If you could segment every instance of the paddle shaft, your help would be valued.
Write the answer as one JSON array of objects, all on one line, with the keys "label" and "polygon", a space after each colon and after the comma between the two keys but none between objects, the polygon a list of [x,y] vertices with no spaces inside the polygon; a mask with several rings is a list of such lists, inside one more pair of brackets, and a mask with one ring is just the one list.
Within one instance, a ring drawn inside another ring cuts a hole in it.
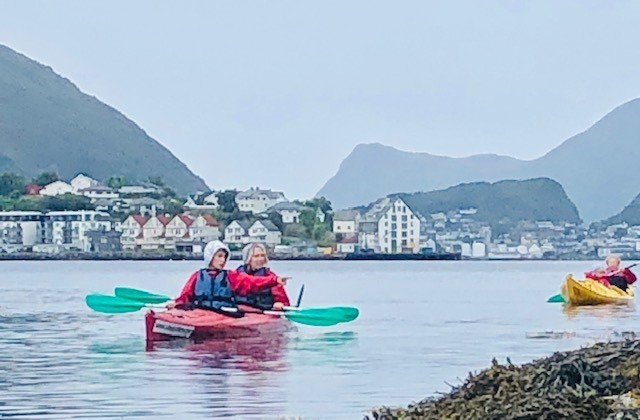
[{"label": "paddle shaft", "polygon": [[302,299],[304,291],[304,283],[301,287],[301,288],[298,295],[297,301],[295,306],[298,307],[300,306]]},{"label": "paddle shaft", "polygon": [[[284,306],[281,311],[261,308],[250,304],[244,303],[240,305],[247,306],[252,309],[248,311],[243,309],[232,307],[221,307],[219,311],[237,315],[241,313],[250,313],[284,317],[312,316],[311,313],[320,318],[325,317],[338,316],[353,320],[358,316],[358,312],[356,308],[342,307],[320,308],[299,308],[304,290],[304,285],[302,285],[297,299],[296,306]],[[166,303],[162,304],[158,302],[149,302],[148,299],[159,300],[170,299],[168,296],[160,295],[136,289],[120,287],[115,290],[116,295],[121,295],[125,299],[134,302],[140,298],[138,310],[145,307],[150,308],[160,308],[165,307]]]}]

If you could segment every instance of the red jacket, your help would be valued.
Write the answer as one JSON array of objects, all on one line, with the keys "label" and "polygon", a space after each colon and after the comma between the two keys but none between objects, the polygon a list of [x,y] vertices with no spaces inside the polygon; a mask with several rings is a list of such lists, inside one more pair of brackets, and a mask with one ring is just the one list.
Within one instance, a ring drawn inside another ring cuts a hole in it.
[{"label": "red jacket", "polygon": [[[279,302],[286,306],[290,306],[290,303],[285,287],[281,285],[277,285],[271,288],[271,294],[275,302]],[[264,271],[267,274],[261,274],[260,277],[262,277],[274,274],[269,268],[265,268]],[[248,269],[246,265],[241,265],[238,269],[239,272],[248,273],[247,270]],[[255,272],[250,275],[256,275]]]},{"label": "red jacket", "polygon": [[275,302],[279,302],[283,304],[285,306],[290,306],[290,302],[284,286],[278,284],[270,289]]},{"label": "red jacket", "polygon": [[[271,288],[278,286],[276,274],[272,274],[262,277],[257,277],[231,270],[226,270],[229,283],[232,291],[239,296],[246,296],[250,294],[259,292],[265,289]],[[195,272],[188,280],[181,293],[175,300],[175,304],[188,304],[193,302],[194,298],[195,287],[199,272]],[[209,270],[213,278],[218,272],[214,270]]]},{"label": "red jacket", "polygon": [[609,280],[613,275],[622,277],[626,280],[628,284],[633,284],[637,280],[636,276],[630,269],[626,268],[619,272],[607,268],[604,272],[597,270],[585,273],[586,277],[590,279],[596,280],[608,286],[610,285]]}]

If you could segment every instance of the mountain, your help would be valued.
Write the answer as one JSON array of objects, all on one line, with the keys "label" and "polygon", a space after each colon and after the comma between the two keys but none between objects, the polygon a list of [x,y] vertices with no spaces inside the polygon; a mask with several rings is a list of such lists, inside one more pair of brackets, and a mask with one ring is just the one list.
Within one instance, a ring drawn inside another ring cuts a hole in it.
[{"label": "mountain", "polygon": [[640,99],[635,99],[618,107],[605,116],[586,131],[569,139],[540,158],[528,161],[497,155],[479,155],[463,158],[453,158],[423,153],[406,152],[376,143],[358,145],[342,163],[338,171],[316,195],[330,199],[336,209],[364,204],[391,193],[426,191],[444,188],[464,182],[485,181],[493,182],[503,179],[526,179],[540,177],[552,178],[561,183],[570,198],[577,206],[586,221],[600,220],[618,212],[637,195],[640,189],[640,171],[635,170],[640,158],[640,150],[637,146],[640,139]]},{"label": "mountain", "polygon": [[640,225],[640,193],[619,213],[601,222],[605,225],[610,225],[625,222],[632,226],[635,225]]},{"label": "mountain", "polygon": [[400,197],[414,210],[426,217],[434,213],[451,211],[459,209],[476,208],[478,212],[472,217],[476,220],[490,224],[494,229],[502,225],[512,225],[522,220],[540,220],[556,222],[565,222],[580,223],[580,218],[576,207],[567,196],[562,186],[556,181],[546,178],[537,178],[528,180],[507,180],[494,183],[482,182],[462,184],[442,190],[428,192],[393,194]]},{"label": "mountain", "polygon": [[15,171],[27,176],[33,176],[44,171],[57,171],[63,179],[70,179],[80,172],[100,180],[105,180],[112,176],[123,176],[130,181],[145,181],[151,176],[161,176],[168,186],[183,194],[195,191],[208,189],[204,181],[193,173],[167,149],[145,133],[140,127],[119,112],[93,97],[83,93],[70,81],[58,75],[51,69],[24,56],[5,46],[0,45],[0,148],[0,171]]}]

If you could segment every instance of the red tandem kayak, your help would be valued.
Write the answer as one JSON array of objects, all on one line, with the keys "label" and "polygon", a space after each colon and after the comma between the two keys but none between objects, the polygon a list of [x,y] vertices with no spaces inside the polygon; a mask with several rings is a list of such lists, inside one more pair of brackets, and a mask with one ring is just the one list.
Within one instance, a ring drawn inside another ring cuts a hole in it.
[{"label": "red tandem kayak", "polygon": [[232,339],[258,336],[266,333],[283,332],[288,329],[290,323],[278,316],[246,313],[242,318],[234,318],[210,311],[199,309],[189,310],[171,309],[163,312],[150,311],[145,315],[147,341],[166,341],[179,338],[204,339]]}]

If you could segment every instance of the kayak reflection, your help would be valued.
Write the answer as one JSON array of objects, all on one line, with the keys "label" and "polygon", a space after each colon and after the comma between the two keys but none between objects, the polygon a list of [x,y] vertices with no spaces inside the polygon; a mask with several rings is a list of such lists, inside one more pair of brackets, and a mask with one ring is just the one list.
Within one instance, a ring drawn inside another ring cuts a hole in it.
[{"label": "kayak reflection", "polygon": [[636,311],[635,303],[631,302],[627,304],[581,306],[566,304],[564,305],[562,310],[568,319],[588,318],[605,319],[609,319],[616,320],[622,318],[628,318],[633,317]]},{"label": "kayak reflection", "polygon": [[288,332],[271,332],[254,336],[229,339],[189,340],[175,340],[167,342],[147,342],[147,351],[151,352],[169,349],[182,350],[186,351],[185,355],[188,359],[196,361],[202,367],[229,369],[238,369],[244,371],[281,370],[286,368],[283,361],[288,341]]}]

